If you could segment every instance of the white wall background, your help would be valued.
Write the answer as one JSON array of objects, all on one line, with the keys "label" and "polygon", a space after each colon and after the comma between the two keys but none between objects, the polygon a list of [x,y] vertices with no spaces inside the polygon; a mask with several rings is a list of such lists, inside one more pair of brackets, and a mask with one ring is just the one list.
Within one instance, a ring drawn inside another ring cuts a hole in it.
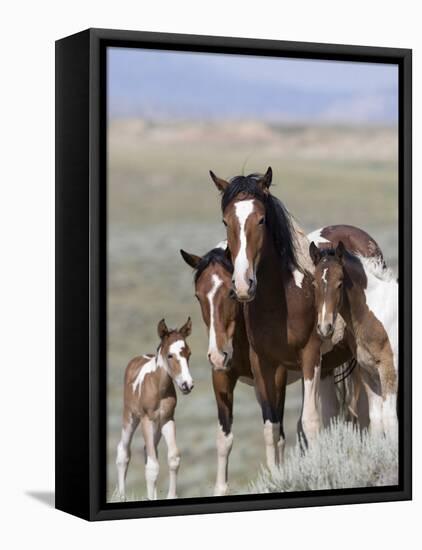
[{"label": "white wall background", "polygon": [[[1,152],[0,171],[0,233],[1,237],[0,274],[0,437],[1,453],[0,536],[4,548],[20,548],[25,544],[37,548],[117,548],[121,547],[162,548],[264,548],[269,543],[273,548],[304,547],[307,543],[313,548],[414,548],[420,538],[421,504],[421,408],[416,389],[422,384],[416,347],[414,366],[414,429],[415,502],[185,517],[90,524],[56,511],[29,494],[52,492],[54,484],[54,378],[54,40],[89,27],[97,27],[371,45],[414,48],[414,165],[415,243],[421,235],[421,199],[420,124],[422,88],[420,63],[422,44],[418,3],[411,0],[394,1],[384,0],[341,2],[333,0],[304,1],[190,0],[143,2],[97,0],[64,2],[26,1],[3,4],[0,57],[1,84],[0,119]],[[422,266],[415,246],[415,282],[419,282],[418,271]],[[414,310],[421,306],[421,292],[415,287]],[[415,314],[415,340],[419,335],[422,325]]]}]

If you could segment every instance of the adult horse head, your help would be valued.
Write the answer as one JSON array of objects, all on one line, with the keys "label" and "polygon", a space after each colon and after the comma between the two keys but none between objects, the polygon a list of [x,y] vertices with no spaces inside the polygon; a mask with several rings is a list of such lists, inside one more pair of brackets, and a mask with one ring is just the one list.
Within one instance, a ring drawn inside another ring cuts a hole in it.
[{"label": "adult horse head", "polygon": [[210,175],[222,195],[221,205],[223,216],[223,222],[227,230],[228,247],[230,251],[233,265],[232,287],[237,299],[242,302],[252,301],[255,297],[257,286],[257,272],[261,256],[268,239],[272,240],[279,256],[293,269],[297,268],[293,230],[290,215],[280,201],[272,195],[269,190],[272,180],[272,169],[269,167],[264,175],[258,174],[251,174],[247,176],[237,176],[228,181],[220,178],[211,171]]}]

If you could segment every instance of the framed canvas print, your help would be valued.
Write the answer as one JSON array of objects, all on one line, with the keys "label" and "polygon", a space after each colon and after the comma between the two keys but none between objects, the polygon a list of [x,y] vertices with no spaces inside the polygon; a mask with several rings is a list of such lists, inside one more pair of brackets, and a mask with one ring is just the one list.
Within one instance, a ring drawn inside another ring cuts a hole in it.
[{"label": "framed canvas print", "polygon": [[56,507],[90,520],[403,500],[411,499],[411,50],[91,29],[56,42]]}]

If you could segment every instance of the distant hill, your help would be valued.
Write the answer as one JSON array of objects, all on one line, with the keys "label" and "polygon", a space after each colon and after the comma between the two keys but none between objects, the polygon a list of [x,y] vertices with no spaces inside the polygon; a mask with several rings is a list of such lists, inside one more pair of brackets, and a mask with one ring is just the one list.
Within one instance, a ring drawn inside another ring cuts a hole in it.
[{"label": "distant hill", "polygon": [[110,54],[109,75],[109,112],[112,118],[133,116],[148,119],[205,119],[246,118],[271,122],[328,122],[388,124],[395,123],[398,117],[397,98],[397,77],[396,68],[383,65],[273,59],[241,58],[237,56],[215,56],[200,54],[178,54],[166,52],[130,51],[119,49]]}]

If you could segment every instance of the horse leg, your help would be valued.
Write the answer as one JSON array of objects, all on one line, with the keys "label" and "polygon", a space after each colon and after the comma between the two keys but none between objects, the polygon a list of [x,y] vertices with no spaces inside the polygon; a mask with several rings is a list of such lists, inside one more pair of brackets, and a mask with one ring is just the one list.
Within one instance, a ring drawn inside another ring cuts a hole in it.
[{"label": "horse leg", "polygon": [[383,401],[383,408],[382,413],[384,432],[393,436],[397,436],[398,432],[397,403],[397,376],[392,355],[388,354],[387,358],[380,362],[379,372]]},{"label": "horse leg", "polygon": [[169,488],[167,497],[168,499],[177,498],[176,490],[177,476],[180,464],[180,454],[176,444],[176,428],[174,419],[170,419],[164,424],[161,431],[166,443],[168,451],[169,482]]},{"label": "horse leg", "polygon": [[368,401],[369,415],[369,430],[373,433],[383,433],[383,401],[381,385],[380,381],[378,380],[378,376],[373,376],[363,367],[361,370],[361,377],[363,386],[364,386]]},{"label": "horse leg", "polygon": [[303,392],[303,400],[301,420],[302,430],[308,445],[312,443],[316,440],[320,427],[320,415],[318,407],[319,401],[319,391],[321,368],[321,355],[320,350],[321,342],[315,333],[314,333],[302,351]]},{"label": "horse leg", "polygon": [[121,438],[118,444],[116,462],[118,482],[118,493],[121,500],[126,500],[125,487],[125,483],[127,471],[130,460],[130,447],[133,435],[139,423],[139,419],[130,414],[128,411],[124,411],[123,425],[121,433]]},{"label": "horse leg", "polygon": [[268,365],[264,367],[261,360],[251,347],[250,356],[251,368],[254,376],[255,386],[255,392],[261,407],[264,426],[264,438],[266,453],[266,461],[268,469],[272,472],[276,471],[279,464],[279,451],[280,429],[280,412],[276,389],[275,376],[276,367]]},{"label": "horse leg", "polygon": [[219,425],[217,431],[216,445],[217,447],[217,474],[214,492],[214,496],[225,496],[228,492],[228,462],[233,443],[232,425],[233,419],[233,392],[237,379],[232,370],[226,371],[220,371],[213,370],[212,377],[215,396],[217,405]]},{"label": "horse leg", "polygon": [[157,487],[156,487],[159,471],[159,467],[156,442],[157,440],[156,427],[155,423],[146,416],[141,420],[141,426],[145,444],[146,463],[145,468],[145,475],[147,487],[147,495],[149,500],[157,500]]},{"label": "horse leg", "polygon": [[279,463],[281,464],[284,462],[285,442],[285,436],[283,423],[284,419],[284,412],[286,391],[287,381],[287,367],[279,366],[276,371],[276,375],[275,379],[276,383],[277,399],[279,412],[280,424],[280,437],[278,443],[277,442]]},{"label": "horse leg", "polygon": [[321,419],[323,427],[328,427],[333,419],[339,415],[340,410],[340,406],[336,391],[334,377],[335,376],[331,373],[321,377],[320,383],[319,400],[319,405],[321,413]]}]

